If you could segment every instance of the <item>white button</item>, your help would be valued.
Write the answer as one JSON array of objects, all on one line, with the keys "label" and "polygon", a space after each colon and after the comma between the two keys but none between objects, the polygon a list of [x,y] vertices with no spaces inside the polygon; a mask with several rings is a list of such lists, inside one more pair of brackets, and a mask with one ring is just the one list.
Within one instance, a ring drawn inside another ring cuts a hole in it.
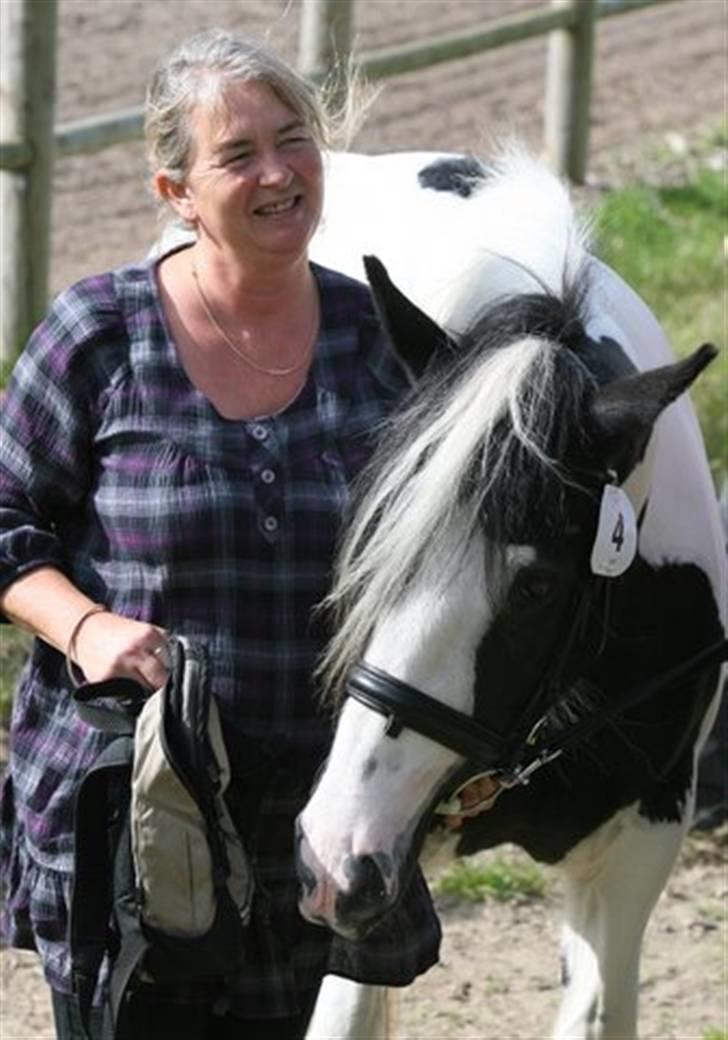
[{"label": "white button", "polygon": [[250,431],[253,437],[258,440],[261,441],[265,439],[267,435],[267,431],[265,427],[261,425],[253,425]]},{"label": "white button", "polygon": [[278,521],[274,516],[266,516],[263,522],[263,526],[265,530],[269,533],[273,533],[277,531],[279,526]]},{"label": "white button", "polygon": [[263,469],[260,475],[262,481],[266,484],[271,484],[275,481],[276,477],[275,472],[270,469]]}]

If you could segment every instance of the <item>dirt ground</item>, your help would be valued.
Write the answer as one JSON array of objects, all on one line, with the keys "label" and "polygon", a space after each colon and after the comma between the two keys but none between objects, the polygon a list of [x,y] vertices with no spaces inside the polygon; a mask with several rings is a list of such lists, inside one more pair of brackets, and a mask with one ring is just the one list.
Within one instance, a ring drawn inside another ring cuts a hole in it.
[{"label": "dirt ground", "polygon": [[[679,0],[605,21],[599,26],[592,111],[590,184],[597,188],[626,178],[680,165],[694,142],[715,133],[726,113],[726,0]],[[402,1040],[537,1040],[548,1035],[558,999],[558,887],[553,884],[545,900],[534,903],[440,906],[445,934],[441,963],[406,993],[399,1021]],[[59,0],[58,121],[141,104],[144,84],[157,57],[186,34],[214,24],[268,37],[287,57],[294,58],[300,4],[290,0]],[[644,1040],[707,1040],[711,1030],[728,1031],[726,999],[728,963],[726,835],[693,836],[649,926],[643,960],[641,1019]],[[537,40],[389,81],[355,147],[376,152],[413,148],[485,151],[493,134],[516,131],[538,150],[541,145],[545,42]],[[51,285],[54,292],[73,280],[144,254],[155,235],[154,209],[146,186],[142,145],[132,144],[58,162],[55,182]],[[359,0],[355,17],[359,51],[465,28],[536,4],[537,0]],[[53,1036],[46,992],[34,955],[0,950],[0,1040],[45,1040]]]},{"label": "dirt ground", "polygon": [[[545,1040],[555,1017],[560,991],[558,949],[560,894],[557,876],[548,878],[545,898],[527,902],[452,903],[452,896],[437,899],[444,935],[440,963],[403,994],[398,1019],[398,1040]],[[647,930],[642,959],[640,1022],[642,1040],[724,1040],[727,1031],[726,984],[728,873],[726,866],[728,828],[708,834],[695,832],[687,842],[677,868],[660,899]],[[0,953],[0,1039],[5,1040],[53,1040],[53,1032],[48,995],[34,954],[3,949]],[[505,850],[509,857],[518,856],[517,850]]]},{"label": "dirt ground", "polygon": [[[546,1040],[555,1019],[560,996],[559,937],[561,898],[557,874],[551,874],[546,899],[538,902],[465,904],[453,906],[439,898],[444,937],[440,963],[404,995],[399,1024],[401,1040]],[[726,982],[728,875],[726,868],[726,832],[702,835],[695,832],[686,843],[679,864],[657,906],[647,930],[641,961],[640,1034],[643,1040],[725,1040],[728,1021],[726,1014]],[[717,1036],[710,1036],[710,1030],[722,1030]]]}]

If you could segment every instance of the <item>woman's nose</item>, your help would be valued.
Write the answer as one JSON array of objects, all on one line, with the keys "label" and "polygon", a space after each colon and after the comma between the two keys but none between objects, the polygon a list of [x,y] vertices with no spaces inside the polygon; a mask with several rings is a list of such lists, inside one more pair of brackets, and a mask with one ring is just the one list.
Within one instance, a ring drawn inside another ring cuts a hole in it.
[{"label": "woman's nose", "polygon": [[279,154],[272,150],[261,157],[258,179],[261,186],[268,187],[286,187],[292,178],[292,172]]}]

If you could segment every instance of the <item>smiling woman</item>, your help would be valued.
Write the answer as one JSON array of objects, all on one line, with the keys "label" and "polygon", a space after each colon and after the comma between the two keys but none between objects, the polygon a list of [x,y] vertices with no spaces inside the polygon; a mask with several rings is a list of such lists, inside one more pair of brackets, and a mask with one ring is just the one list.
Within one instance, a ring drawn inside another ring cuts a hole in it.
[{"label": "smiling woman", "polygon": [[182,365],[189,377],[228,419],[278,412],[294,398],[303,384],[319,322],[318,292],[307,258],[307,247],[320,219],[322,203],[322,161],[315,130],[266,81],[219,79],[211,86],[207,70],[198,69],[198,81],[204,83],[208,101],[194,105],[187,118],[190,145],[182,173],[162,167],[153,174],[157,194],[195,234],[194,246],[163,257],[157,270],[160,290]]},{"label": "smiling woman", "polygon": [[[148,974],[136,979],[115,1020],[115,1040],[254,1038],[294,1040],[303,1034],[324,973],[338,973],[365,983],[409,984],[436,959],[440,928],[419,874],[386,929],[355,947],[300,918],[293,856],[294,822],[330,743],[329,727],[314,698],[313,669],[326,635],[312,609],[327,593],[334,545],[350,484],[371,453],[370,432],[409,388],[407,377],[380,330],[370,294],[363,284],[309,261],[308,248],[323,206],[321,146],[327,142],[327,121],[313,90],[274,55],[258,45],[215,30],[184,42],[159,68],[148,90],[146,126],[151,172],[160,202],[189,228],[189,239],[157,256],[81,281],[61,294],[29,342],[11,379],[0,420],[0,611],[37,637],[15,696],[9,772],[3,794],[0,870],[7,894],[3,924],[8,944],[38,949],[50,985],[59,1040],[83,1039],[68,935],[68,901],[74,875],[73,803],[79,785],[109,739],[75,716],[71,678],[133,680],[151,693],[168,679],[162,647],[168,632],[205,644],[231,766],[230,809],[254,864],[256,890],[240,970],[193,985],[159,986]],[[91,1015],[93,1040],[104,1030],[100,1005]],[[109,980],[102,979],[96,997],[106,1005]]]}]

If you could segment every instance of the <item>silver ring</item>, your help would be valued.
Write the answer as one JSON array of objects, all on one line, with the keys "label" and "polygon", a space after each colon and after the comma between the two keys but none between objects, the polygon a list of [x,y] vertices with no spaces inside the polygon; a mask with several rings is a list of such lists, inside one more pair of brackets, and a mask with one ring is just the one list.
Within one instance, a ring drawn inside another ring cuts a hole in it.
[{"label": "silver ring", "polygon": [[169,648],[166,642],[158,646],[158,647],[151,651],[152,655],[156,658],[165,670],[169,671],[171,668],[171,661]]}]

